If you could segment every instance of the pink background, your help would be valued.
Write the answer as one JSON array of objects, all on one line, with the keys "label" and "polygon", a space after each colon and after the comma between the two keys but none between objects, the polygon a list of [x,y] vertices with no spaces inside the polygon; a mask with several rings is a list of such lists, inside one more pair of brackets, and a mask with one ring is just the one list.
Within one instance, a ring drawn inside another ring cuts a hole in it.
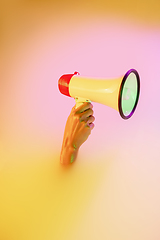
[{"label": "pink background", "polygon": [[[160,240],[160,234],[159,228],[160,222],[160,153],[159,149],[160,137],[160,80],[159,68],[160,58],[160,5],[158,1],[147,1],[131,2],[128,6],[125,1],[114,1],[110,3],[98,1],[82,1],[81,4],[70,1],[51,2],[47,1],[1,1],[1,36],[0,49],[1,53],[0,62],[0,184],[0,239],[15,240],[21,239],[28,240],[36,239],[48,240],[52,239],[61,240],[100,239],[121,240]],[[135,68],[139,73],[141,80],[141,92],[137,110],[130,120],[122,120],[118,112],[104,105],[94,103],[95,128],[87,141],[82,145],[76,162],[71,168],[64,170],[59,163],[59,158],[66,120],[74,104],[74,99],[61,95],[58,89],[58,80],[61,75],[78,71],[81,75],[104,78],[118,77],[126,73],[131,68]]]}]

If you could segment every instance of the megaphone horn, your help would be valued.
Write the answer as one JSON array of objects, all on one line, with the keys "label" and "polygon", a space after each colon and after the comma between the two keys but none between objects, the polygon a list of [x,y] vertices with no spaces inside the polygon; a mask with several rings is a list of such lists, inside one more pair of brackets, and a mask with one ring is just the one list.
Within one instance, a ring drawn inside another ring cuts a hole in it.
[{"label": "megaphone horn", "polygon": [[76,107],[83,103],[81,102],[91,101],[103,104],[113,108],[118,111],[123,119],[127,119],[132,116],[136,108],[139,99],[140,87],[140,78],[138,73],[135,69],[131,69],[126,72],[124,76],[114,79],[103,79],[91,78],[82,76],[81,77],[77,71],[73,74],[66,74],[61,76],[58,82],[58,86],[61,93],[67,96],[74,98],[76,101]]}]

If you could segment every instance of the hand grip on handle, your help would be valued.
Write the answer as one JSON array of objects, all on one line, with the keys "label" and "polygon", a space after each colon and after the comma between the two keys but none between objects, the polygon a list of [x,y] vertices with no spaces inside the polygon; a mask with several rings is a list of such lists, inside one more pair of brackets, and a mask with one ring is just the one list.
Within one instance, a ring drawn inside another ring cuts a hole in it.
[{"label": "hand grip on handle", "polygon": [[76,104],[76,108],[77,108],[83,104],[83,103],[88,102],[92,102],[88,99],[83,98],[79,97],[77,97],[75,98]]}]

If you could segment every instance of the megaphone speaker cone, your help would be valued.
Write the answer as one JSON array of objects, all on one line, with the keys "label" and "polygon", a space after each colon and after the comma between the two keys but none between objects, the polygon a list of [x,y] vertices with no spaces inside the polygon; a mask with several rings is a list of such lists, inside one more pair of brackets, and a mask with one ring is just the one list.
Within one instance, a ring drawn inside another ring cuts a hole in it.
[{"label": "megaphone speaker cone", "polygon": [[118,102],[119,112],[121,116],[123,119],[127,119],[131,117],[135,111],[139,99],[140,89],[140,78],[138,72],[134,69],[130,69],[124,76],[120,86]]}]

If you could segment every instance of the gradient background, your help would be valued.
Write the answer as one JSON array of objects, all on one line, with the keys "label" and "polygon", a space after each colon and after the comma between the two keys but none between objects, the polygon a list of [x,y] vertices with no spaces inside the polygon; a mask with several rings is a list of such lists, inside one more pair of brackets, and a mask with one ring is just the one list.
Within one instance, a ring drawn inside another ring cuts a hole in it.
[{"label": "gradient background", "polygon": [[[160,66],[160,0],[138,0],[134,1],[118,0],[107,1],[103,0],[62,1],[36,0],[0,0],[0,7],[0,154],[0,240],[79,240],[83,239],[102,240],[160,240],[160,135]],[[78,71],[81,75],[106,78],[122,76],[129,68],[136,68],[141,78],[141,93],[139,103],[136,111],[132,118],[126,121],[120,118],[118,112],[106,106],[94,102],[95,127],[90,137],[81,147],[76,163],[64,170],[59,163],[59,158],[66,120],[74,104],[74,100],[60,94],[57,85],[59,77],[64,74]]]}]

